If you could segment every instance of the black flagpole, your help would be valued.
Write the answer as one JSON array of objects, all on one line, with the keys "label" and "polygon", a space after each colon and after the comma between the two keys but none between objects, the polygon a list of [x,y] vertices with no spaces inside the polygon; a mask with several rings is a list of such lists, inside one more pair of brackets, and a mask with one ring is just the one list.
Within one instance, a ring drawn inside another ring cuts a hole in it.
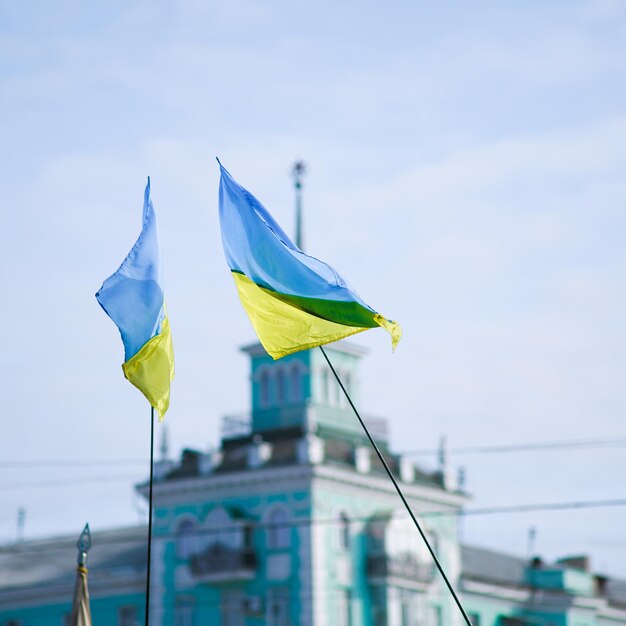
[{"label": "black flagpole", "polygon": [[344,394],[362,427],[398,494],[430,553],[436,566],[451,594],[465,621],[468,626],[473,626],[459,599],[443,569],[423,530],[418,522],[387,463],[357,410],[325,351],[322,346],[319,346],[329,366]]},{"label": "black flagpole", "polygon": [[151,426],[150,449],[150,471],[149,494],[149,513],[148,536],[147,559],[146,601],[145,608],[145,626],[149,626],[150,588],[151,558],[152,526],[153,508],[153,465],[154,443],[154,408],[151,406]]}]

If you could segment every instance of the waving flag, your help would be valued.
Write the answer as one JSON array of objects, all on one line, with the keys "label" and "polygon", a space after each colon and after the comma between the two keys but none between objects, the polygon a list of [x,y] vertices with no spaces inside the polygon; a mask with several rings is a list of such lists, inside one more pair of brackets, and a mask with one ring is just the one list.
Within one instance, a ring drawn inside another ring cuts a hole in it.
[{"label": "waving flag", "polygon": [[125,377],[143,393],[162,419],[169,406],[170,394],[170,384],[174,376],[174,364],[172,340],[164,302],[162,267],[158,242],[156,217],[150,197],[150,179],[148,178],[144,199],[142,229],[138,239],[118,270],[105,280],[96,297],[101,306],[119,328],[125,350],[125,361],[122,366]]},{"label": "waving flag", "polygon": [[332,342],[374,327],[383,327],[390,333],[394,350],[401,337],[401,329],[397,323],[387,319],[369,307],[331,266],[302,252],[291,240],[257,199],[237,183],[220,163],[221,175],[219,201],[222,238],[225,254],[238,290],[240,299],[263,346],[274,359],[302,350]]}]

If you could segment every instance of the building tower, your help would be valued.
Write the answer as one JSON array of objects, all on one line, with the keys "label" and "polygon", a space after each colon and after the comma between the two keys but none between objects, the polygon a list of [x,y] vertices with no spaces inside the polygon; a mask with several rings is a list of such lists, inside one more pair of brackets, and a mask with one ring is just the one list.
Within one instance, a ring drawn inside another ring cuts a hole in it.
[{"label": "building tower", "polygon": [[[242,348],[250,358],[251,411],[247,419],[226,417],[220,447],[215,452],[185,451],[180,464],[155,485],[154,547],[163,565],[155,577],[155,625],[186,624],[185,615],[197,614],[199,621],[227,626],[265,624],[269,626],[371,626],[390,624],[412,626],[417,615],[448,624],[454,613],[420,539],[341,395],[319,350],[303,351],[274,362],[257,343]],[[441,473],[425,473],[389,450],[386,420],[368,417],[369,424],[418,517],[422,511],[454,512],[466,501],[463,494],[444,487]],[[441,516],[422,520],[450,576],[455,580],[459,569],[456,517]],[[364,350],[342,341],[326,348],[353,397],[358,402],[359,366]]]}]

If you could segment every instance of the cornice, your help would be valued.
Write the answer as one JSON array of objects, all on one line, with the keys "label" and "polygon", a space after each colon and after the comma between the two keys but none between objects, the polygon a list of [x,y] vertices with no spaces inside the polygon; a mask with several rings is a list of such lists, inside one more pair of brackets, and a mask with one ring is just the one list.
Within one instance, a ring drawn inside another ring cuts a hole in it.
[{"label": "cornice", "polygon": [[[278,484],[284,489],[292,490],[306,488],[310,485],[312,470],[310,465],[290,465],[278,467],[265,467],[234,472],[155,483],[153,489],[153,496],[158,505],[187,500],[195,495],[200,494],[204,497],[208,494],[223,492],[233,496],[269,493],[276,492]],[[146,497],[148,490],[148,484],[136,485],[137,491]]]},{"label": "cornice", "polygon": [[464,594],[471,594],[475,595],[486,596],[492,599],[501,599],[518,602],[526,602],[531,596],[530,590],[524,588],[520,588],[509,585],[501,585],[473,580],[466,578],[461,574],[461,579],[462,590]]},{"label": "cornice", "polygon": [[[535,604],[531,604],[534,591],[529,588],[517,588],[513,586],[482,582],[466,578],[461,575],[462,593],[468,595],[479,595],[494,600],[500,599],[526,604],[526,608],[542,611],[542,601],[538,600]],[[552,593],[548,590],[538,590],[543,592],[543,600],[557,597],[563,600],[562,611],[575,610],[585,610],[594,612],[599,617],[616,620],[622,623],[626,621],[626,609],[615,607],[605,597],[591,597],[571,595],[564,593]]]},{"label": "cornice", "polygon": [[[395,489],[390,481],[384,476],[369,474],[361,474],[352,469],[337,467],[323,463],[318,465],[296,464],[277,467],[266,467],[162,482],[154,484],[154,497],[157,505],[183,503],[200,496],[204,499],[209,495],[223,497],[270,493],[276,492],[278,487],[290,491],[310,488],[313,479],[329,481],[351,489],[355,487],[388,495],[395,495]],[[450,510],[459,509],[470,500],[466,495],[449,492],[437,487],[403,483],[402,488],[407,498],[413,501],[417,500]],[[148,487],[145,483],[136,487],[138,492],[147,498]]]},{"label": "cornice", "polygon": [[[342,484],[346,486],[362,488],[386,494],[396,494],[396,490],[390,480],[385,476],[362,474],[353,470],[321,464],[313,467],[314,479],[320,479]],[[439,488],[412,484],[402,483],[401,487],[406,497],[412,500],[420,500],[453,509],[458,509],[468,502],[469,498],[463,495],[446,491]]]},{"label": "cornice", "polygon": [[609,605],[609,606],[604,607],[598,612],[598,616],[608,619],[616,620],[622,623],[626,622],[626,608],[618,608],[614,606]]}]

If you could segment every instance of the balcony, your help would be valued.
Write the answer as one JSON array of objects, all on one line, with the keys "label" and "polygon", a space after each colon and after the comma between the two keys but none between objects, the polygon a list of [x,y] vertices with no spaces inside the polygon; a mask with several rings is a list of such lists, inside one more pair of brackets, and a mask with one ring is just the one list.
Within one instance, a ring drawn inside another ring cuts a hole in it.
[{"label": "balcony", "polygon": [[367,571],[370,579],[379,579],[394,578],[421,583],[430,583],[434,577],[434,565],[418,561],[413,556],[408,554],[392,556],[384,554],[370,555],[367,560]]},{"label": "balcony", "polygon": [[218,543],[211,546],[202,552],[191,556],[190,561],[190,569],[195,578],[200,582],[215,583],[251,580],[255,577],[257,568],[257,558],[255,552],[249,548],[234,549]]},{"label": "balcony", "polygon": [[[316,423],[336,419],[336,407],[321,406],[315,407],[310,404],[301,404],[297,406],[273,407],[265,409],[256,409],[254,419],[255,425],[254,430],[259,431],[276,428],[302,427],[311,426],[309,419]],[[253,431],[253,418],[251,413],[243,413],[234,415],[228,415],[223,418],[221,429],[221,437],[226,440],[249,436]],[[365,415],[361,415],[363,419],[375,440],[388,442],[389,435],[387,419]],[[359,424],[354,422],[353,427],[356,432],[361,432]],[[314,407],[311,414],[307,407]],[[350,416],[350,424],[354,420]]]}]

